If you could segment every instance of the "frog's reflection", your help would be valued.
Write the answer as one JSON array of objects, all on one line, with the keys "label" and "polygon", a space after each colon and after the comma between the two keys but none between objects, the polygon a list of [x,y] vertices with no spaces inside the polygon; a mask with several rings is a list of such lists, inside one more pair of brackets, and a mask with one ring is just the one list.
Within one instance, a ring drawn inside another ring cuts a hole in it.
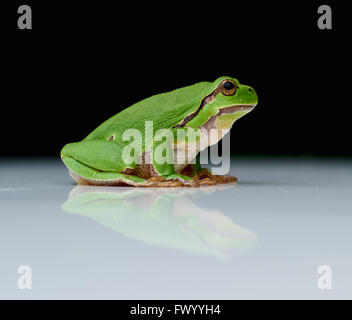
[{"label": "frog's reflection", "polygon": [[216,210],[197,206],[194,201],[215,192],[222,190],[228,187],[205,187],[197,189],[189,188],[124,188],[81,186],[77,186],[70,193],[68,200],[63,204],[62,208],[65,212],[89,217],[101,224],[128,237],[150,244],[202,254],[210,254],[222,258],[229,258],[238,252],[248,251],[255,247],[258,239],[254,233],[236,224],[227,216]]}]

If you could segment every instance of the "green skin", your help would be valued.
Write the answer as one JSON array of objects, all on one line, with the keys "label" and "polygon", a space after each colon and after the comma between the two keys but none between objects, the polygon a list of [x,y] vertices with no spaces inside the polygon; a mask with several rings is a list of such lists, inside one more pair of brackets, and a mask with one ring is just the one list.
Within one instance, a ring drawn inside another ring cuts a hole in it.
[{"label": "green skin", "polygon": [[[133,128],[139,130],[144,138],[146,121],[153,121],[153,136],[158,129],[169,129],[176,134],[176,130],[184,130],[186,135],[189,128],[198,131],[212,118],[216,117],[215,126],[220,129],[229,129],[236,120],[252,110],[259,100],[253,88],[240,84],[238,80],[230,77],[221,77],[213,82],[202,82],[169,92],[155,95],[132,105],[104,122],[80,142],[66,144],[61,152],[61,157],[73,177],[89,181],[94,184],[108,185],[121,183],[131,185],[144,185],[146,180],[137,175],[125,174],[126,169],[135,169],[138,164],[126,164],[122,159],[122,150],[128,143],[122,141],[122,136],[125,130]],[[154,176],[159,175],[167,179],[186,181],[194,178],[176,173],[174,165],[170,163],[159,164],[154,159],[151,168]],[[220,85],[226,80],[230,80],[237,87],[234,94],[226,95],[219,91]],[[142,153],[155,147],[162,142],[154,140],[149,142],[142,141]],[[245,110],[235,110],[231,113],[221,114],[222,108],[248,106],[252,107]],[[218,93],[198,111],[204,99],[216,91]],[[196,171],[201,170],[200,163],[191,167]]]}]

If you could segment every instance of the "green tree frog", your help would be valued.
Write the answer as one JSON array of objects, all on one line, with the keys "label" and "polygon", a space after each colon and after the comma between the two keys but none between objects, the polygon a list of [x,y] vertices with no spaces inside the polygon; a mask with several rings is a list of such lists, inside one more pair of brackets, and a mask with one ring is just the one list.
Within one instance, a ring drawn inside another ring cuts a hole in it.
[{"label": "green tree frog", "polygon": [[[134,104],[118,113],[103,123],[81,141],[65,145],[61,152],[61,157],[73,179],[80,185],[113,185],[146,186],[200,186],[201,177],[206,176],[206,184],[214,184],[214,182],[222,182],[234,181],[225,177],[223,180],[200,167],[199,152],[211,145],[218,142],[231,128],[235,121],[254,109],[258,101],[257,94],[253,88],[239,83],[237,79],[224,75],[213,82],[201,82],[165,93],[157,94]],[[158,149],[163,145],[168,147],[161,153],[157,155]],[[195,133],[196,139],[190,140],[190,132]],[[131,138],[131,131],[139,133]],[[166,154],[167,161],[159,161]],[[127,148],[133,143],[136,148]],[[179,162],[179,154],[183,160]],[[127,162],[126,153],[129,155]],[[134,160],[130,161],[131,155]],[[164,134],[165,130],[169,135]],[[183,136],[183,140],[178,138]]]}]

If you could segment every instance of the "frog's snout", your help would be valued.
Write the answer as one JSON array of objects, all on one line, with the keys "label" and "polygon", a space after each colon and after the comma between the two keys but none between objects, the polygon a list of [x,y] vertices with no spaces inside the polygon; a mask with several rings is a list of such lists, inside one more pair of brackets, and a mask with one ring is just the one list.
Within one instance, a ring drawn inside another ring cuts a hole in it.
[{"label": "frog's snout", "polygon": [[258,101],[258,97],[256,92],[255,89],[249,86],[245,86],[246,91],[246,95],[249,102],[255,106],[257,105]]}]

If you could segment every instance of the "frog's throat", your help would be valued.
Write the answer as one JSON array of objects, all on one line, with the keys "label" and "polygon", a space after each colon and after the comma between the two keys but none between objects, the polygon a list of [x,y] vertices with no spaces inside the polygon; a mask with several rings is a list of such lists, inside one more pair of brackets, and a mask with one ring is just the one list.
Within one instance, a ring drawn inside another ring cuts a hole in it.
[{"label": "frog's throat", "polygon": [[218,117],[225,114],[230,114],[238,112],[245,112],[247,113],[251,111],[255,108],[256,104],[249,104],[247,105],[235,105],[219,109],[216,115],[211,116],[207,122],[201,126],[201,129],[205,129],[208,130],[216,128],[215,122]]},{"label": "frog's throat", "polygon": [[184,118],[181,123],[178,124],[173,127],[174,128],[184,127],[187,123],[191,121],[194,117],[198,115],[199,112],[203,109],[205,105],[211,103],[215,98],[220,91],[219,87],[218,89],[217,87],[213,92],[204,98],[201,102],[201,103],[197,109],[197,110],[192,113]]}]

